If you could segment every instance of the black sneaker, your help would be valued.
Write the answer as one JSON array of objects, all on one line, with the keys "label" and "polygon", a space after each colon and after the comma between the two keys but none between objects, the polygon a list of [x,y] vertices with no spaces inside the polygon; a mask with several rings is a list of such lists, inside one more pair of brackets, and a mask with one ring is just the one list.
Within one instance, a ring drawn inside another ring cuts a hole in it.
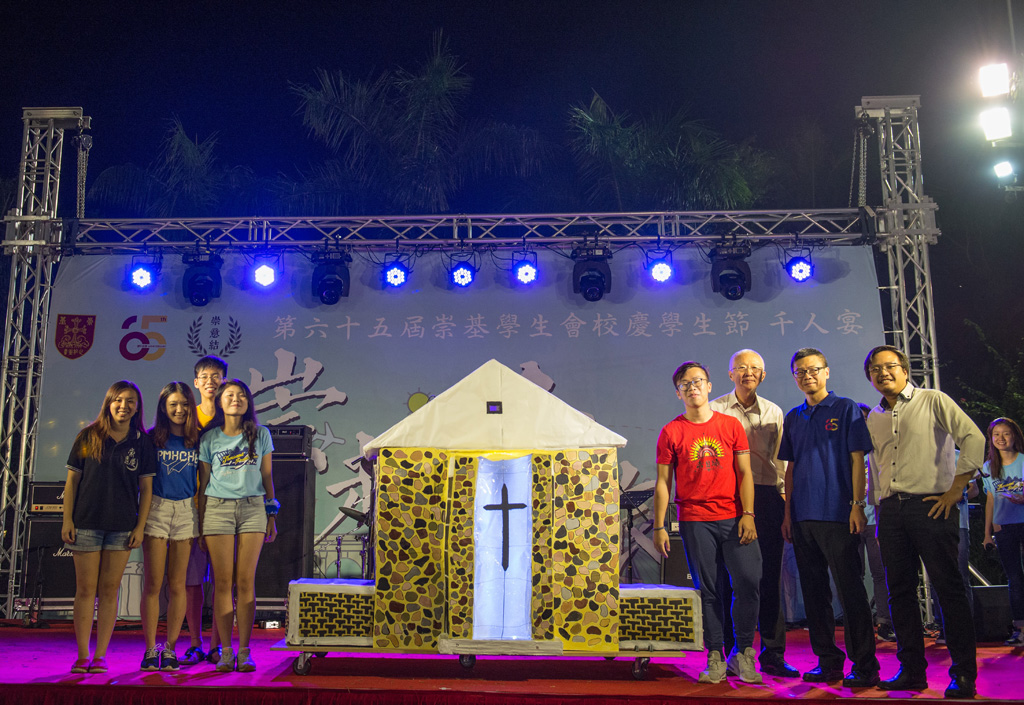
[{"label": "black sneaker", "polygon": [[1024,635],[1022,635],[1022,630],[1015,628],[1010,638],[1005,641],[1004,645],[1013,647],[1024,646]]},{"label": "black sneaker", "polygon": [[186,650],[186,651],[181,662],[184,665],[193,665],[205,661],[206,655],[200,646],[192,646]]},{"label": "black sneaker", "polygon": [[206,662],[216,665],[221,661],[222,651],[222,646],[211,647],[211,648],[206,657]]},{"label": "black sneaker", "polygon": [[896,642],[896,637],[892,625],[889,623],[880,623],[877,628],[877,636],[879,640],[887,642]]},{"label": "black sneaker", "polygon": [[140,670],[149,672],[154,671],[158,671],[160,668],[160,652],[158,648],[154,647],[154,648],[146,650],[140,666]]},{"label": "black sneaker", "polygon": [[174,651],[165,647],[161,653],[160,658],[160,670],[165,672],[170,671],[172,672],[180,670],[179,662]]}]

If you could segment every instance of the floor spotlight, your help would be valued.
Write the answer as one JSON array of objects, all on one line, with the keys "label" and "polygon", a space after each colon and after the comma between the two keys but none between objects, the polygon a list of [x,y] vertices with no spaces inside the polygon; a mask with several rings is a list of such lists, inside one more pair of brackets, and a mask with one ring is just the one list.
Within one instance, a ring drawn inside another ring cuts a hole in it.
[{"label": "floor spotlight", "polygon": [[334,305],[343,297],[348,297],[350,288],[350,273],[347,265],[351,260],[351,256],[343,252],[332,252],[316,255],[313,260],[315,265],[312,277],[312,295],[320,300],[324,305]]},{"label": "floor spotlight", "polygon": [[711,251],[712,269],[711,276],[713,292],[719,293],[727,299],[733,301],[741,299],[751,287],[751,274],[749,266],[745,260],[751,253],[749,246],[717,247]]},{"label": "floor spotlight", "polygon": [[217,298],[221,295],[222,283],[220,270],[223,264],[223,260],[218,254],[194,254],[183,256],[183,262],[187,267],[182,281],[184,297],[190,301],[193,306],[200,307],[206,306],[212,299]]},{"label": "floor spotlight", "polygon": [[611,257],[611,253],[607,248],[599,246],[578,248],[571,253],[575,263],[573,273],[573,292],[581,294],[586,301],[595,302],[603,298],[605,293],[610,292],[612,280],[610,267],[608,263]]},{"label": "floor spotlight", "polygon": [[513,285],[527,286],[536,282],[538,275],[537,258],[535,252],[527,251],[517,253],[513,256],[512,275]]},{"label": "floor spotlight", "polygon": [[810,278],[813,274],[813,266],[809,259],[801,256],[797,256],[789,259],[785,266],[788,275],[794,280],[798,282],[803,282]]},{"label": "floor spotlight", "polygon": [[160,272],[161,266],[159,261],[136,261],[134,260],[126,272],[126,284],[129,289],[142,292],[151,290],[155,284]]}]

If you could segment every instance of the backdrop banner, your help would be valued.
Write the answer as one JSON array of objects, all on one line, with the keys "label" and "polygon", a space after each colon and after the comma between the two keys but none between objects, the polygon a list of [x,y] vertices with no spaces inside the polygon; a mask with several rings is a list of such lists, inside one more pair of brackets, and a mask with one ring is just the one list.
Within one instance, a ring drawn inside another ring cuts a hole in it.
[{"label": "backdrop banner", "polygon": [[684,410],[671,385],[671,372],[686,359],[703,362],[710,370],[713,397],[731,391],[727,360],[737,349],[754,348],[766,359],[767,376],[759,392],[787,410],[803,401],[787,365],[794,351],[809,346],[823,350],[831,366],[830,390],[874,405],[878,396],[863,376],[863,359],[870,348],[884,341],[877,282],[870,247],[835,247],[814,252],[814,279],[796,284],[783,272],[781,249],[767,245],[749,257],[753,286],[741,300],[731,301],[712,291],[709,263],[693,247],[675,251],[674,279],[657,285],[644,270],[645,256],[636,246],[614,253],[611,289],[599,302],[587,302],[572,290],[572,261],[545,249],[538,253],[540,280],[530,287],[513,286],[504,255],[483,256],[477,280],[464,290],[449,287],[443,255],[430,252],[416,260],[409,283],[401,289],[382,289],[380,268],[359,252],[351,265],[351,295],[328,307],[312,294],[310,259],[297,252],[280,254],[278,283],[265,290],[251,281],[252,257],[225,255],[222,295],[203,308],[192,307],[182,292],[183,265],[179,256],[166,256],[154,291],[137,294],[124,285],[131,256],[72,256],[63,258],[52,294],[34,480],[62,480],[66,475],[65,462],[76,432],[96,417],[106,389],[114,380],[131,379],[142,389],[146,425],[152,425],[159,388],[176,379],[192,384],[195,360],[216,353],[229,363],[228,378],[238,377],[251,386],[261,424],[307,424],[315,429],[313,456],[318,475],[315,525],[318,542],[329,534],[350,532],[356,525],[338,507],[368,508],[370,477],[359,459],[361,446],[493,357],[629,440],[619,454],[624,489],[653,487],[656,439],[662,426]]}]

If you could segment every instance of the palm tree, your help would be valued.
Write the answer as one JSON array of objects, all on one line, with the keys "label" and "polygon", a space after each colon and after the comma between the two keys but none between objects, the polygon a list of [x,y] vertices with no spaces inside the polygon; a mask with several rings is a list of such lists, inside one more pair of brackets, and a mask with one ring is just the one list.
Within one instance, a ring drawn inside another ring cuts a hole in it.
[{"label": "palm tree", "polygon": [[330,210],[332,190],[336,197],[336,210],[346,211],[354,207],[385,212],[447,212],[467,180],[487,173],[523,178],[538,171],[542,146],[535,131],[503,123],[466,123],[461,111],[472,82],[440,33],[436,34],[428,59],[415,72],[399,68],[366,81],[354,80],[339,72],[317,71],[318,85],[291,85],[299,99],[303,125],[330,150],[333,158],[310,170],[307,183],[296,182],[291,196]]}]

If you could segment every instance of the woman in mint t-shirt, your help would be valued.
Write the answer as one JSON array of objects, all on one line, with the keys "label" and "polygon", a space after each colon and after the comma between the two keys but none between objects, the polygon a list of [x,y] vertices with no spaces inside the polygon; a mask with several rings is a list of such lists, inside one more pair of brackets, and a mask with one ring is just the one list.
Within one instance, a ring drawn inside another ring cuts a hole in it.
[{"label": "woman in mint t-shirt", "polygon": [[1007,577],[1014,630],[1012,636],[1004,643],[1009,646],[1023,646],[1022,630],[1024,626],[1024,563],[1021,558],[1024,545],[1024,455],[1024,437],[1018,424],[1009,418],[997,418],[989,425],[988,434],[989,439],[988,458],[983,467],[984,487],[988,497],[985,510],[985,546],[995,543]]},{"label": "woman in mint t-shirt", "polygon": [[[186,577],[192,542],[198,535],[198,513],[195,501],[197,487],[199,435],[195,400],[190,386],[182,382],[171,382],[161,389],[154,424],[149,436],[157,450],[158,470],[153,482],[153,500],[147,520],[143,545],[145,581],[141,609],[142,622],[146,649],[140,667],[144,671],[179,671],[179,664],[175,650],[186,608]],[[157,647],[156,636],[159,618],[159,596],[165,574],[166,565],[168,592],[166,641],[162,649]]]},{"label": "woman in mint t-shirt", "polygon": [[[272,542],[277,534],[276,515],[280,505],[275,498],[271,461],[272,443],[268,428],[258,425],[251,391],[242,381],[235,379],[224,383],[217,392],[215,416],[203,431],[200,442],[199,460],[200,482],[199,502],[200,530],[208,548],[215,584],[214,613],[223,648],[216,670],[224,673],[233,669],[247,673],[256,669],[249,647],[255,612],[255,572],[263,542]],[[231,644],[233,615],[237,619],[239,648],[236,663]],[[232,579],[236,586],[236,608],[232,608]]]}]

